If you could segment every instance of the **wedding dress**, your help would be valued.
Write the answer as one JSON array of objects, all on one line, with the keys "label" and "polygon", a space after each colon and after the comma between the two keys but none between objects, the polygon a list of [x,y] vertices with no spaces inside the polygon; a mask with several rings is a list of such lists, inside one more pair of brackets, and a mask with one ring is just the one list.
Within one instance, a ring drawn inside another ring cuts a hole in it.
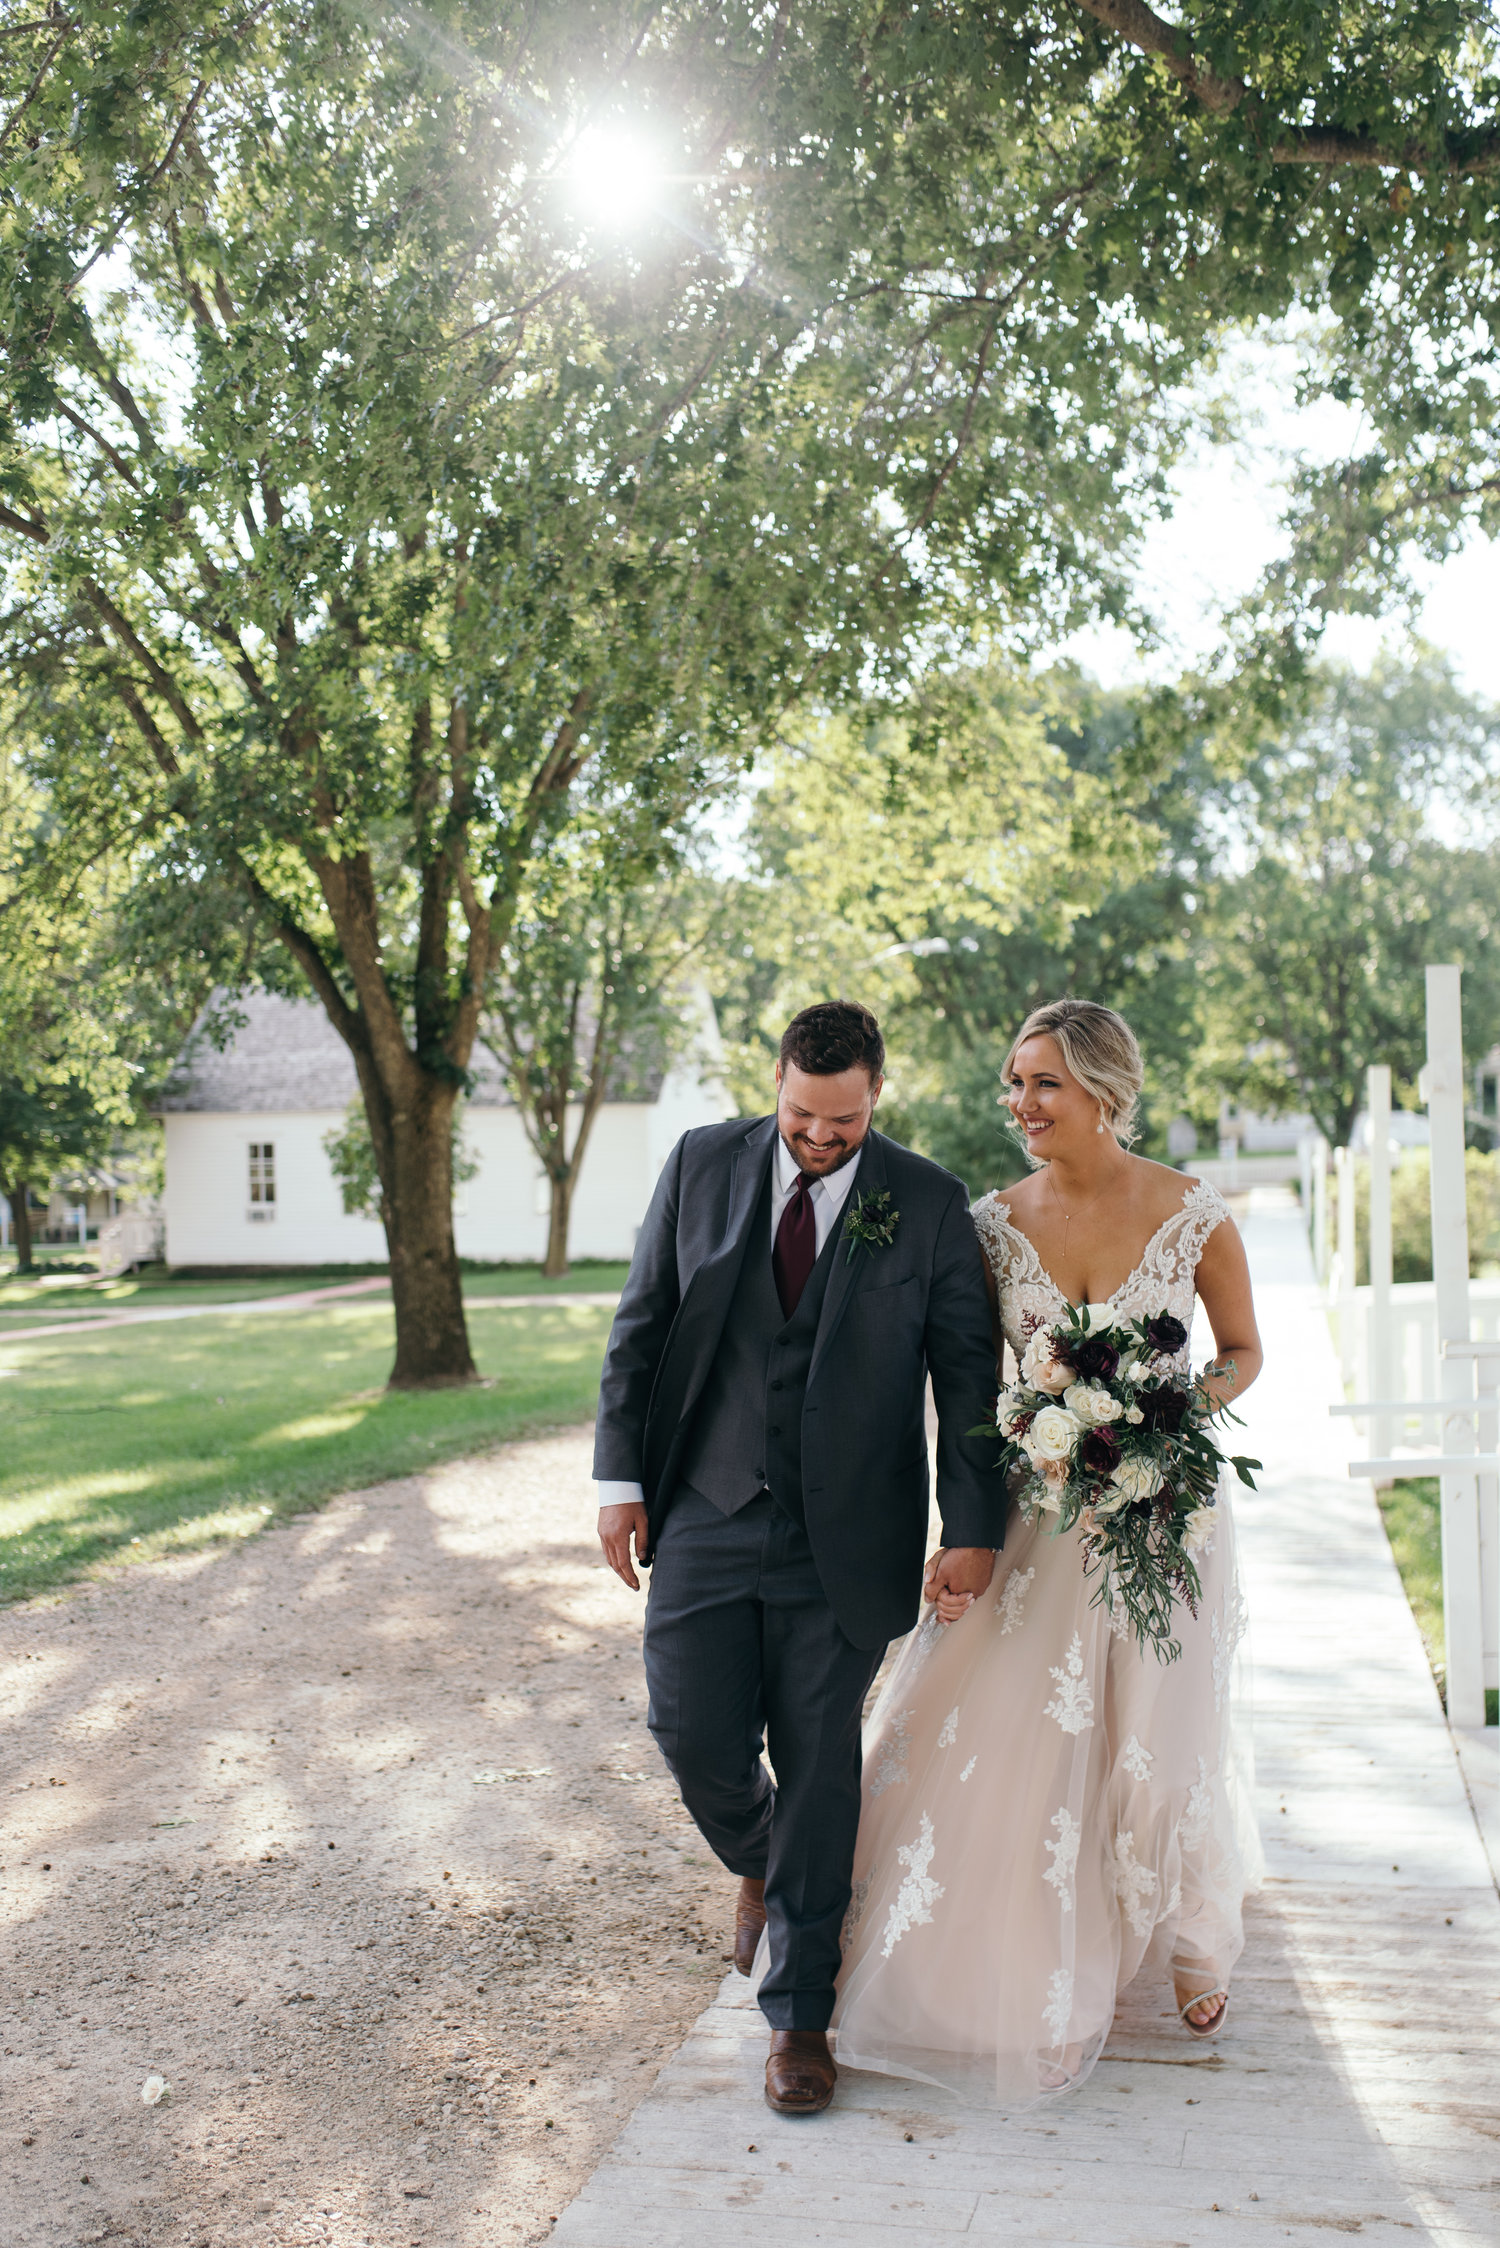
[{"label": "wedding dress", "polygon": [[[1244,1621],[1228,1489],[1221,1483],[1214,1537],[1196,1557],[1203,1590],[1197,1619],[1178,1609],[1179,1660],[1162,1664],[1094,1599],[1098,1579],[1084,1577],[1077,1530],[1055,1536],[1050,1520],[1012,1519],[990,1590],[950,1627],[929,1611],[900,1651],[866,1733],[863,1807],[834,2026],[840,2065],[937,2083],[967,2098],[1014,2107],[1078,2085],[1097,2061],[1113,2022],[1117,1994],[1143,1967],[1176,1972],[1192,1994],[1224,1988],[1242,1947],[1241,1902],[1262,1872],[1246,1759],[1231,1725],[1232,1678]],[[1094,1317],[1130,1318],[1169,1310],[1190,1329],[1202,1246],[1230,1213],[1213,1186],[1199,1182],[1153,1237],[1133,1273]],[[998,1283],[1004,1334],[1018,1360],[1032,1332],[1062,1315],[1066,1301],[995,1193],[972,1213]]]}]

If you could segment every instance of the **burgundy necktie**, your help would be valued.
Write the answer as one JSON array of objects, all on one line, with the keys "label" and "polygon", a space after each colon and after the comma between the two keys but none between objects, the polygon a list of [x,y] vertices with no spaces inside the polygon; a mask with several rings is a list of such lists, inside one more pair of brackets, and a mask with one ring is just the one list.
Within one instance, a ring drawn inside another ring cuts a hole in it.
[{"label": "burgundy necktie", "polygon": [[785,1207],[778,1226],[773,1251],[773,1273],[784,1317],[791,1320],[817,1258],[816,1223],[807,1176],[799,1172],[795,1191]]}]

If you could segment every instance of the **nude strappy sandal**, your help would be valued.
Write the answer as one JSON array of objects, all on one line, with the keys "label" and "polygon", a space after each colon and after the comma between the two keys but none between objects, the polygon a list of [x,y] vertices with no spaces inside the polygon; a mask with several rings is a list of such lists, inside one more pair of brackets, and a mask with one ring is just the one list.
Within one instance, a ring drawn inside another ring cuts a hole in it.
[{"label": "nude strappy sandal", "polygon": [[[1190,1997],[1179,2010],[1179,2017],[1190,2034],[1200,2039],[1208,2039],[1217,2035],[1227,2016],[1229,1992],[1223,1987],[1208,1990]],[[1208,2023],[1197,2024],[1188,2018],[1190,2009],[1212,1999],[1220,2000],[1218,2011]]]}]

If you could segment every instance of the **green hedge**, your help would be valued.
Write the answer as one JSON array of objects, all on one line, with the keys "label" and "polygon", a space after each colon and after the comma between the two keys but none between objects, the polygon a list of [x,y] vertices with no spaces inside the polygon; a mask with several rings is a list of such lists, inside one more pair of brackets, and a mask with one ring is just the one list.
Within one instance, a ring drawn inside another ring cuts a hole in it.
[{"label": "green hedge", "polygon": [[[1430,1156],[1426,1148],[1406,1151],[1394,1164],[1391,1186],[1393,1252],[1393,1277],[1396,1282],[1428,1280],[1432,1277],[1430,1230]],[[1500,1153],[1484,1153],[1470,1148],[1465,1155],[1471,1277],[1500,1271]],[[1369,1162],[1363,1159],[1355,1165],[1357,1220],[1357,1279],[1360,1284],[1368,1283]]]}]

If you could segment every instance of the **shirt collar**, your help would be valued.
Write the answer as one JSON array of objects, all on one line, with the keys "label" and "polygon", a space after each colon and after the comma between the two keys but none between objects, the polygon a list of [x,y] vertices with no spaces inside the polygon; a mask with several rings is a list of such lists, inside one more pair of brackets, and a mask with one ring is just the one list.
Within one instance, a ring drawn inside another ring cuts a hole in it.
[{"label": "shirt collar", "polygon": [[[837,1171],[812,1183],[814,1192],[819,1189],[835,1210],[840,1209],[848,1196],[864,1152],[864,1143],[854,1157]],[[778,1191],[787,1196],[795,1189],[800,1168],[777,1129],[775,1148],[775,1178]]]}]

